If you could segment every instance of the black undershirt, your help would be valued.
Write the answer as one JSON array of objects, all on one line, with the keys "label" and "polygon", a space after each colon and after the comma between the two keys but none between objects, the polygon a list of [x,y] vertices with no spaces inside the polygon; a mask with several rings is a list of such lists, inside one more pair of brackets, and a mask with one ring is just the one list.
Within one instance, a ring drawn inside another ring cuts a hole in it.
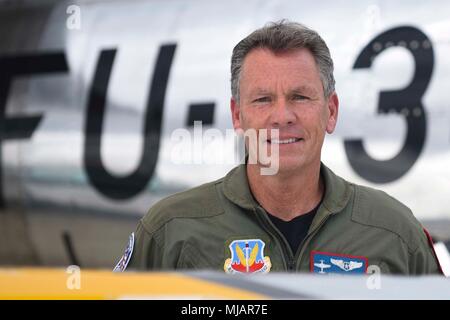
[{"label": "black undershirt", "polygon": [[314,217],[321,202],[314,208],[314,209],[307,213],[299,216],[289,221],[285,221],[278,218],[269,213],[268,215],[272,222],[276,227],[284,236],[287,240],[294,254],[295,254],[299,246],[303,240],[306,236]]}]

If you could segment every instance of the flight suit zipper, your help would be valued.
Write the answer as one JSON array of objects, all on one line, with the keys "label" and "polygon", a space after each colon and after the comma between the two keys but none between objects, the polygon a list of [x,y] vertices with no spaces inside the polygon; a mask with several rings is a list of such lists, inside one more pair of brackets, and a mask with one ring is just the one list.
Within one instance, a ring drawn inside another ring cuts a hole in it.
[{"label": "flight suit zipper", "polygon": [[318,225],[310,232],[306,235],[306,236],[302,241],[298,249],[297,250],[294,260],[294,264],[293,269],[297,270],[300,264],[300,262],[308,245],[311,240],[317,233],[325,223],[328,219],[330,215],[329,214],[323,218],[322,219]]},{"label": "flight suit zipper", "polygon": [[259,221],[270,235],[274,236],[282,250],[282,255],[283,261],[285,265],[286,270],[290,271],[294,271],[295,267],[295,263],[294,254],[287,240],[284,236],[275,226],[262,208],[258,207],[253,209]]},{"label": "flight suit zipper", "polygon": [[[302,241],[297,250],[295,257],[287,240],[282,233],[278,230],[264,211],[264,209],[257,207],[259,208],[254,209],[256,215],[258,219],[263,225],[268,233],[275,237],[278,241],[281,248],[283,252],[282,256],[285,264],[286,269],[289,271],[293,271],[297,270],[301,260],[303,256],[307,246],[311,240],[317,233],[324,224],[328,219],[330,215],[325,216],[315,228],[310,232],[306,236]],[[261,214],[257,213],[262,210]]]}]

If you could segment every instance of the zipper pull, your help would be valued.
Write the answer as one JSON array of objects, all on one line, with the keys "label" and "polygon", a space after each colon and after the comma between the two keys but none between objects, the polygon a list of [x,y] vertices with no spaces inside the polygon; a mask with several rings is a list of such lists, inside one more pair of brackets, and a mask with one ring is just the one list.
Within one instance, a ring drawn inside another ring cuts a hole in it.
[{"label": "zipper pull", "polygon": [[294,262],[294,260],[290,260],[288,264],[288,270],[290,271],[294,271],[295,260]]}]

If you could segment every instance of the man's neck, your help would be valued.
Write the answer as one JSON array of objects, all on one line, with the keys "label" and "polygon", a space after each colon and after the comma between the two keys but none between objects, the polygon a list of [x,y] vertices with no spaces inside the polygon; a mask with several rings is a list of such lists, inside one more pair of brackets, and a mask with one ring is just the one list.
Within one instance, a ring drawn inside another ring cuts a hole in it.
[{"label": "man's neck", "polygon": [[300,172],[279,173],[275,175],[260,175],[260,166],[247,164],[247,173],[250,189],[254,197],[262,207],[273,215],[285,221],[289,221],[296,217],[309,212],[314,209],[321,200],[324,190],[323,182],[320,176],[320,162],[313,167],[304,169]]}]

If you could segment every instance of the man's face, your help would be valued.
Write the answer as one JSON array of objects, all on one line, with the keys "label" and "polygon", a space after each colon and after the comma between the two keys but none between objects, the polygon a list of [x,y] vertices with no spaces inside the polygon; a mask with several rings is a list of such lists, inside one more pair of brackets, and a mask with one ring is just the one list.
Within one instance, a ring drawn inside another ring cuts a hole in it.
[{"label": "man's face", "polygon": [[[308,49],[301,49],[280,53],[274,53],[268,49],[257,48],[251,51],[244,60],[240,81],[240,101],[231,100],[231,105],[234,128],[243,130],[252,129],[268,129],[268,149],[273,144],[279,144],[279,172],[286,172],[301,169],[320,162],[321,150],[326,132],[332,133],[335,127],[338,113],[338,101],[337,96],[334,92],[329,98],[325,98],[319,71],[313,56]],[[279,141],[270,139],[270,129],[279,129]]]}]

